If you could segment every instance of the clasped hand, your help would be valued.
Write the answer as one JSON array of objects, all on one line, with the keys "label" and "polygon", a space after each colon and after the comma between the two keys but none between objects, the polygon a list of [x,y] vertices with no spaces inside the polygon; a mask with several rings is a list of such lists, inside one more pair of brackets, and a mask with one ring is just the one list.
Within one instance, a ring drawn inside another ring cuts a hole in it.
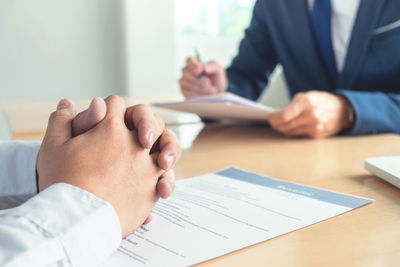
[{"label": "clasped hand", "polygon": [[56,183],[68,183],[88,191],[108,202],[113,206],[119,218],[123,236],[127,235],[139,227],[142,223],[150,220],[149,214],[159,196],[168,197],[172,192],[174,185],[174,174],[171,168],[179,158],[181,153],[176,136],[170,131],[165,129],[163,121],[146,106],[142,105],[126,108],[124,100],[117,96],[111,96],[104,100],[97,98],[92,101],[89,109],[75,116],[73,104],[65,99],[59,102],[57,109],[50,117],[47,130],[40,149],[37,161],[38,184],[40,191]]}]

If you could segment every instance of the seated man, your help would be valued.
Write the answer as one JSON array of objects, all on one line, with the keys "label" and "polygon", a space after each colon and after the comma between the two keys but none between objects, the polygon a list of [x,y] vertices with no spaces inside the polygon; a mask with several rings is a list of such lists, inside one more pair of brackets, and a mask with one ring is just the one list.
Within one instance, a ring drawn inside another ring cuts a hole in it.
[{"label": "seated man", "polygon": [[73,104],[65,99],[59,102],[57,109],[50,117],[46,134],[38,152],[39,144],[34,142],[0,142],[0,197],[2,208],[13,207],[28,199],[25,203],[13,209],[0,217],[0,266],[96,266],[110,256],[120,243],[121,239],[131,233],[145,221],[149,220],[148,216],[159,196],[166,197],[172,192],[174,184],[174,175],[171,169],[180,155],[179,145],[173,133],[164,129],[163,121],[153,114],[144,104],[126,109],[123,99],[112,95],[105,100],[95,99],[88,110],[75,117]]},{"label": "seated man", "polygon": [[[335,135],[342,132],[353,135],[386,132],[400,133],[400,11],[400,1],[370,0],[319,0],[295,1],[257,0],[255,6],[251,23],[240,45],[238,54],[234,59],[231,66],[226,70],[213,61],[202,64],[194,58],[188,58],[180,83],[183,94],[188,98],[228,91],[254,100],[258,98],[266,86],[270,74],[278,63],[282,65],[288,86],[293,100],[289,105],[268,118],[271,127],[287,136],[305,136],[320,138]],[[203,83],[199,78],[203,73],[206,77]]]}]

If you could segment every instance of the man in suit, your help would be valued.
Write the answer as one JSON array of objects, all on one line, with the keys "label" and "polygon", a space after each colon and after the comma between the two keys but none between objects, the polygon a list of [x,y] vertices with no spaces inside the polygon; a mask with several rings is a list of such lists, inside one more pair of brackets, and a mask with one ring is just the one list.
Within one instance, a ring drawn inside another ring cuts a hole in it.
[{"label": "man in suit", "polygon": [[[271,127],[287,136],[306,136],[316,138],[321,138],[342,133],[353,135],[386,132],[400,132],[400,1],[388,0],[257,0],[255,6],[251,22],[240,45],[239,52],[229,68],[225,69],[213,61],[202,64],[194,58],[188,58],[180,83],[183,94],[188,98],[228,91],[254,100],[258,98],[266,86],[270,74],[278,64],[282,65],[292,100],[288,106],[267,118]],[[199,78],[200,74],[205,74],[206,78],[203,83]]]}]

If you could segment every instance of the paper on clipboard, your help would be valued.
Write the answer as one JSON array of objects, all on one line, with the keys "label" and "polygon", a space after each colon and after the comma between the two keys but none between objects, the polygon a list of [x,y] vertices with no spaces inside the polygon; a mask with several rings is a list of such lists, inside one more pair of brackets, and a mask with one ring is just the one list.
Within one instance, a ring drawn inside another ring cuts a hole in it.
[{"label": "paper on clipboard", "polygon": [[230,93],[224,93],[220,94],[189,99],[184,101],[174,102],[154,103],[151,105],[158,107],[196,114],[203,118],[212,119],[230,119],[254,121],[267,121],[267,117],[274,112],[274,109],[255,102]]}]

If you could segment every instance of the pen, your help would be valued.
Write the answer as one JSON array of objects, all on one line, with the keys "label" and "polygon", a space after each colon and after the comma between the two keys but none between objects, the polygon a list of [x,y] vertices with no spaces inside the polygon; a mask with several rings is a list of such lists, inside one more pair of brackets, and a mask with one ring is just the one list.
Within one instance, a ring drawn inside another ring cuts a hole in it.
[{"label": "pen", "polygon": [[[205,83],[205,79],[206,77],[204,71],[200,74],[200,75],[201,84],[204,85]],[[202,63],[198,49],[196,48],[195,50],[195,54],[197,59],[199,63]]]}]

